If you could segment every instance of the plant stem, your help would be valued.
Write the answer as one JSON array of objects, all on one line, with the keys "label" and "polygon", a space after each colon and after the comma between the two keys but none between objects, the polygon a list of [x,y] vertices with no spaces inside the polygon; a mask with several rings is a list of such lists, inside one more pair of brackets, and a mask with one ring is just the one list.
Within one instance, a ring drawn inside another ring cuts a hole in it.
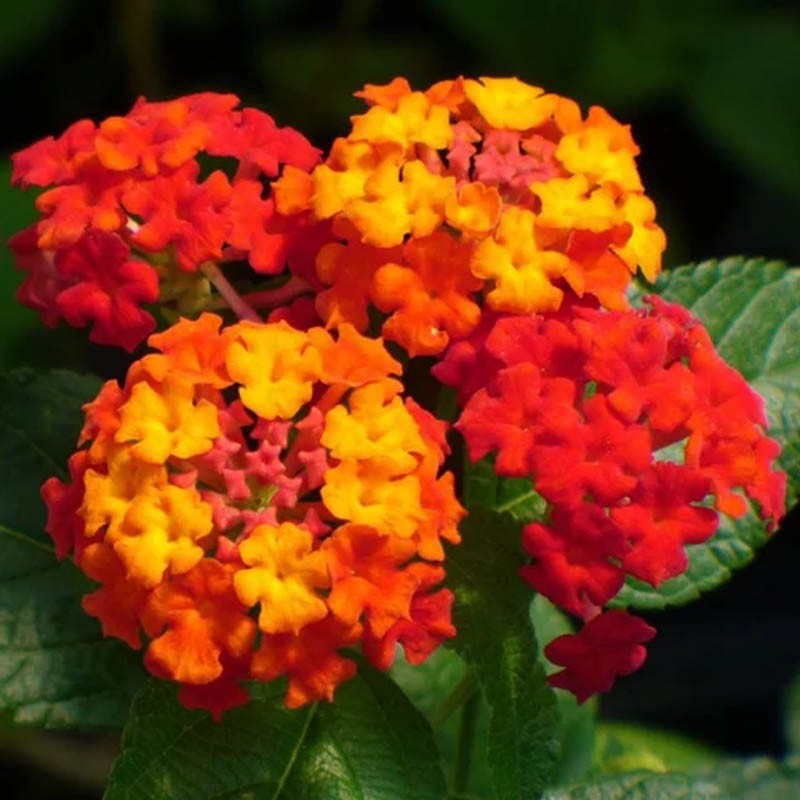
[{"label": "plant stem", "polygon": [[285,284],[275,289],[256,292],[244,296],[250,305],[258,308],[262,308],[266,307],[271,308],[284,304],[301,295],[312,291],[312,286],[306,281],[301,278],[294,276],[288,280]]},{"label": "plant stem", "polygon": [[210,262],[206,262],[201,266],[201,270],[217,290],[222,298],[240,319],[258,322],[262,321],[256,311],[249,305],[224,276],[216,264]]},{"label": "plant stem", "polygon": [[439,727],[457,710],[478,691],[478,684],[476,676],[471,669],[467,669],[459,682],[442,702],[430,715],[430,723],[434,729]]},{"label": "plant stem", "polygon": [[[271,290],[266,290],[240,295],[241,299],[254,308],[273,308],[284,304],[301,295],[313,292],[313,287],[301,278],[293,277],[282,286]],[[227,307],[227,303],[223,298],[211,300],[206,307],[211,309]]]},{"label": "plant stem", "polygon": [[457,747],[453,772],[453,793],[457,795],[464,794],[468,786],[473,753],[478,714],[481,698],[479,693],[475,690],[466,701],[462,708],[458,734]]}]

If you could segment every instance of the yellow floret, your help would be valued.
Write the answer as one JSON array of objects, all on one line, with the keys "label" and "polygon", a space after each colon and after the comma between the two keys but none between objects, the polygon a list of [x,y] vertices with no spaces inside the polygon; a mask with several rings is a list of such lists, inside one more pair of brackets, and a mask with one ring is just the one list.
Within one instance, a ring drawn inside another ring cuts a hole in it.
[{"label": "yellow floret", "polygon": [[329,586],[327,563],[324,554],[312,551],[313,537],[309,531],[286,521],[278,526],[258,525],[239,547],[242,560],[251,568],[238,571],[234,579],[236,593],[243,604],[251,607],[260,601],[259,626],[265,633],[299,632],[301,628],[326,616],[328,612],[327,604],[314,590]]},{"label": "yellow floret", "polygon": [[528,313],[554,310],[560,307],[563,292],[552,284],[552,279],[562,276],[570,267],[569,258],[559,252],[539,250],[535,237],[535,214],[525,209],[510,206],[504,213],[493,239],[486,239],[477,247],[470,264],[473,274],[481,278],[494,281],[494,287],[487,293],[487,302],[493,310],[517,313]]},{"label": "yellow floret", "polygon": [[378,384],[371,384],[353,391],[349,401],[350,411],[343,406],[336,406],[327,413],[321,441],[335,459],[371,460],[390,476],[405,474],[413,470],[418,464],[418,455],[425,453],[425,445],[421,437],[416,423],[400,397],[396,396],[386,404],[384,388]]},{"label": "yellow floret", "polygon": [[204,453],[210,449],[214,440],[220,433],[216,407],[209,401],[202,399],[194,403],[194,387],[190,381],[167,377],[163,383],[153,386],[146,381],[140,381],[133,386],[130,397],[120,410],[120,425],[114,437],[117,443],[132,443],[131,451],[135,457],[153,464],[165,463],[169,457],[187,458]]},{"label": "yellow floret", "polygon": [[271,324],[240,322],[235,329],[235,339],[229,348],[226,360],[226,366],[232,378],[241,385],[240,396],[244,405],[264,419],[290,419],[311,398],[314,382],[320,371],[320,358],[316,349],[308,346],[308,335],[282,322]]},{"label": "yellow floret", "polygon": [[483,77],[479,81],[469,80],[464,82],[464,93],[491,126],[497,128],[523,131],[539,126],[551,117],[558,100],[557,95],[545,94],[543,89],[526,84],[515,77],[498,79]]}]

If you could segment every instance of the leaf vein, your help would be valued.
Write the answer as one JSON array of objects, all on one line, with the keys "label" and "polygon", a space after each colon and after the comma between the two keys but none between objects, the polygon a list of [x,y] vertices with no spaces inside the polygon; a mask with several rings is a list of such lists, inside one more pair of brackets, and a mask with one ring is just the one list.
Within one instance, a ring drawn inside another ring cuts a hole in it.
[{"label": "leaf vein", "polygon": [[318,703],[313,703],[310,708],[303,726],[283,772],[279,779],[278,784],[272,796],[272,800],[277,800],[284,788],[290,774],[299,756],[300,750],[307,736],[311,722],[318,709]]}]

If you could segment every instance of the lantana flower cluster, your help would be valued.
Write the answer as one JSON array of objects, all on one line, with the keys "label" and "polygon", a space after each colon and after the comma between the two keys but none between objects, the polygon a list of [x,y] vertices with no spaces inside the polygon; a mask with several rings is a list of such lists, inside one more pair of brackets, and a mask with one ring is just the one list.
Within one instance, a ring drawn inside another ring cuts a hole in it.
[{"label": "lantana flower cluster", "polygon": [[[735,519],[755,507],[771,530],[783,512],[785,478],[774,466],[779,446],[766,436],[763,402],[717,354],[704,327],[681,307],[651,298],[643,309],[630,307],[630,284],[638,270],[650,282],[658,275],[666,242],[639,176],[631,131],[597,106],[584,116],[575,102],[509,77],[447,80],[420,92],[401,78],[357,92],[369,107],[325,155],[257,109],[239,109],[236,96],[205,93],[154,104],[140,99],[126,117],[78,122],[57,139],[45,139],[14,156],[14,183],[47,189],[35,200],[42,219],[11,241],[18,267],[27,273],[19,296],[50,324],[92,325],[91,340],[134,349],[156,328],[148,304],[184,319],[148,340],[155,350],[133,363],[122,386],[110,381],[90,404],[67,484],[53,478],[42,487],[58,556],[71,557],[101,587],[84,600],[107,634],[144,649],[149,671],[180,684],[182,702],[219,713],[247,699],[241,681],[288,677],[288,706],[329,697],[356,667],[343,651],[358,645],[373,665],[387,669],[399,644],[415,664],[453,635],[443,542],[458,546],[461,509],[451,473],[443,471],[449,427],[415,402],[398,358],[434,357],[433,376],[457,392],[460,409],[455,428],[473,461],[490,458],[499,477],[525,478],[548,505],[546,518],[523,525],[520,544],[528,560],[520,578],[584,624],[578,633],[551,641],[545,655],[560,669],[549,680],[584,700],[642,665],[654,628],[613,604],[628,577],[657,586],[688,569],[686,546],[707,541],[719,528],[721,514]],[[225,308],[238,322],[206,312]]]},{"label": "lantana flower cluster", "polygon": [[537,493],[548,502],[547,521],[525,524],[522,534],[524,549],[533,561],[521,571],[531,586],[559,607],[587,623],[577,636],[562,637],[545,648],[548,659],[565,668],[551,677],[553,685],[572,690],[580,700],[610,688],[615,676],[636,670],[645,658],[643,645],[656,631],[637,617],[620,610],[603,611],[631,576],[654,587],[687,571],[686,545],[706,542],[718,530],[720,513],[736,519],[751,510],[748,499],[755,501],[770,531],[784,511],[785,475],[772,469],[780,447],[766,436],[763,403],[739,374],[719,357],[705,328],[682,307],[651,297],[645,310],[609,311],[575,302],[556,312],[528,316],[500,315],[486,319],[470,339],[453,345],[434,370],[443,383],[458,387],[463,406],[457,425],[474,461],[493,453],[498,476],[530,479]]},{"label": "lantana flower cluster", "polygon": [[179,682],[184,705],[210,709],[215,715],[248,699],[241,680],[288,677],[287,706],[294,707],[333,695],[334,687],[355,673],[355,663],[340,653],[359,642],[367,659],[382,670],[391,666],[399,642],[411,663],[417,663],[455,632],[450,620],[452,593],[440,587],[444,575],[442,539],[457,542],[462,510],[454,496],[452,473],[439,474],[447,449],[442,424],[400,392],[399,366],[378,340],[368,339],[344,325],[335,337],[320,327],[302,333],[284,323],[260,324],[243,322],[221,329],[221,318],[207,313],[195,321],[184,321],[149,340],[157,351],[132,364],[123,387],[111,380],[87,408],[80,449],[70,459],[71,483],[52,478],[42,488],[49,510],[48,530],[62,558],[71,552],[78,566],[101,587],[84,599],[84,609],[101,621],[104,632],[138,648],[145,644],[144,664],[153,675]]},{"label": "lantana flower cluster", "polygon": [[276,206],[284,213],[311,213],[314,220],[331,220],[334,238],[317,255],[315,275],[303,275],[317,286],[316,309],[328,326],[346,321],[364,331],[370,306],[387,315],[381,330],[385,338],[399,342],[411,356],[440,354],[451,340],[463,339],[476,328],[484,311],[527,313],[558,309],[566,293],[593,296],[612,309],[626,306],[625,289],[639,266],[650,280],[658,273],[666,238],[655,222],[655,206],[645,195],[634,160],[639,151],[628,129],[597,106],[584,118],[575,102],[514,79],[458,80],[441,82],[424,91],[412,91],[406,79],[399,78],[384,86],[367,85],[359,94],[371,107],[365,114],[353,117],[351,133],[335,141],[326,160],[310,173],[288,166],[275,185]]},{"label": "lantana flower cluster", "polygon": [[[100,344],[119,345],[131,351],[155,329],[155,321],[147,306],[159,302],[185,313],[204,307],[209,291],[205,267],[217,273],[221,262],[245,261],[257,276],[283,272],[286,260],[306,258],[303,241],[294,235],[302,221],[299,216],[290,221],[276,214],[268,187],[285,163],[304,170],[319,161],[320,153],[296,130],[278,127],[268,114],[253,108],[238,109],[239,99],[231,94],[201,93],[166,102],[137,101],[126,117],[110,117],[98,125],[87,119],[74,123],[58,138],[48,137],[13,155],[13,184],[46,188],[35,201],[42,219],[10,240],[18,267],[27,273],[17,298],[39,312],[46,325],[53,326],[62,318],[73,327],[92,326],[89,339]],[[228,168],[208,170],[212,162]]]}]

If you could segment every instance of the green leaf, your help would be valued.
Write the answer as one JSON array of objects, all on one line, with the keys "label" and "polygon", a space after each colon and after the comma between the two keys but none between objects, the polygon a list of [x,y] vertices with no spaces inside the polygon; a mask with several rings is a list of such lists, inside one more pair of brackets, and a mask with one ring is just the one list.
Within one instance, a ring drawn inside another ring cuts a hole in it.
[{"label": "green leaf", "polygon": [[749,761],[724,760],[716,763],[713,768],[692,773],[659,773],[642,771],[606,777],[550,792],[545,795],[545,800],[787,800],[800,796],[800,764],[793,762],[779,764],[768,759],[754,759]]},{"label": "green leaf", "polygon": [[132,696],[143,678],[141,656],[119,641],[103,639],[98,622],[84,614],[79,599],[93,588],[70,562],[56,562],[51,548],[21,533],[1,527],[2,557],[0,564],[0,709],[9,711],[16,722],[53,728],[72,727],[118,727],[124,724]]},{"label": "green leaf", "polygon": [[464,473],[463,502],[468,508],[479,507],[493,509],[496,504],[499,479],[494,470],[494,461],[492,457],[487,457],[477,462],[471,463],[466,455],[464,461]]},{"label": "green leaf", "polygon": [[800,761],[794,759],[781,764],[766,758],[757,758],[746,761],[724,761],[717,765],[712,774],[719,789],[719,797],[732,800],[784,800],[800,797]]},{"label": "green leaf", "polygon": [[[561,785],[578,780],[586,775],[592,765],[595,749],[597,703],[594,699],[579,705],[571,692],[557,690],[556,695],[560,720],[558,737],[561,744],[559,758],[554,771],[552,784]],[[531,620],[538,640],[546,644],[561,635],[574,633],[574,626],[567,616],[543,596],[536,594],[530,605]],[[550,674],[558,669],[545,658],[542,651],[540,660],[546,672]]]},{"label": "green leaf", "polygon": [[174,685],[152,680],[137,696],[123,738],[123,750],[114,767],[105,800],[199,800],[245,798],[297,800],[331,800],[359,798],[366,800],[442,800],[446,789],[430,727],[395,684],[384,675],[360,663],[358,676],[338,689],[334,703],[325,703],[290,712],[283,705],[284,681],[250,685],[251,699],[247,706],[227,712],[221,723],[215,723],[206,712],[185,710],[178,702]]},{"label": "green leaf", "polygon": [[[789,476],[788,507],[796,501],[800,487],[800,306],[800,270],[790,269],[781,263],[759,259],[729,258],[678,268],[661,275],[652,291],[665,299],[686,306],[704,322],[721,356],[739,371],[763,397],[770,425],[769,434],[779,441],[783,449],[778,463]],[[726,581],[732,573],[751,561],[755,553],[769,538],[763,524],[754,509],[738,520],[721,517],[719,531],[708,543],[686,547],[690,566],[685,574],[666,582],[656,590],[640,581],[630,578],[612,605],[645,609],[656,609],[685,604]]]},{"label": "green leaf", "polygon": [[283,706],[284,681],[250,685],[250,703],[226,713],[221,723],[215,723],[205,711],[190,711],[179,704],[174,685],[152,680],[137,694],[123,738],[121,753],[114,766],[105,800],[215,800],[239,798],[299,800],[361,798],[365,800],[441,800],[446,791],[432,735],[427,723],[390,679],[365,665],[359,665],[359,675],[337,690],[335,703],[321,703],[291,712]]},{"label": "green leaf", "polygon": [[282,697],[286,686],[281,682],[252,686],[250,703],[243,707],[229,711],[221,723],[215,723],[206,711],[186,710],[177,700],[177,690],[174,684],[152,680],[136,695],[123,736],[122,751],[113,767],[105,800],[196,800],[226,797],[276,798],[285,784],[314,715],[316,705],[296,712],[283,708]]},{"label": "green leaf", "polygon": [[546,682],[544,670],[537,658],[538,648],[528,612],[531,595],[529,588],[517,576],[524,561],[519,542],[519,523],[512,517],[477,507],[472,508],[461,529],[463,542],[448,553],[449,582],[455,593],[454,621],[459,632],[455,645],[476,673],[491,711],[489,726],[488,759],[497,800],[537,798],[549,781],[558,756],[558,714],[554,694]]},{"label": "green leaf", "polygon": [[442,708],[454,688],[463,680],[468,669],[463,659],[454,651],[446,647],[440,647],[420,665],[410,665],[400,651],[389,673],[392,678],[420,711],[428,718],[436,718],[443,713]]},{"label": "green leaf", "polygon": [[720,754],[709,747],[688,738],[664,731],[631,724],[605,722],[598,725],[594,757],[595,765],[602,773],[632,772],[636,770],[690,772],[712,767],[720,760]]},{"label": "green leaf", "polygon": [[45,514],[38,487],[52,474],[64,476],[66,459],[74,447],[82,421],[80,405],[96,393],[98,380],[62,371],[39,374],[26,370],[0,376],[0,459],[4,465],[4,478],[0,485],[0,539],[3,553],[0,562],[0,708],[10,711],[15,721],[52,727],[123,725],[131,698],[143,675],[139,656],[120,642],[103,639],[98,622],[86,615],[80,607],[80,597],[92,589],[89,583],[70,562],[57,562],[43,529]]},{"label": "green leaf", "polygon": [[[677,773],[669,774],[660,774],[649,772],[636,772],[628,774],[604,778],[549,792],[544,795],[544,800],[723,800],[715,785],[709,781]],[[732,797],[725,796],[724,800],[734,800]]]},{"label": "green leaf", "polygon": [[[432,726],[442,763],[451,768],[446,771],[452,776],[457,761],[461,723],[465,710],[465,705],[479,689],[476,678],[464,660],[453,650],[448,647],[440,647],[423,664],[416,666],[409,665],[400,653],[389,674],[419,710],[423,712]],[[489,708],[481,694],[475,725],[475,738],[465,791],[472,797],[486,797],[492,794],[488,763],[486,757],[488,730]]]},{"label": "green leaf", "polygon": [[385,675],[360,663],[358,677],[338,689],[334,703],[321,705],[309,728],[307,738],[281,795],[282,800],[350,800],[357,797],[366,800],[442,800],[447,790],[430,726],[397,686]]},{"label": "green leaf", "polygon": [[37,372],[27,368],[0,374],[0,462],[4,467],[4,478],[0,485],[0,525],[50,543],[43,530],[46,519],[45,509],[39,493],[40,486],[50,476],[67,477],[66,460],[74,450],[83,419],[80,407],[97,393],[100,383],[97,378],[61,370]]},{"label": "green leaf", "polygon": [[494,458],[489,456],[476,463],[465,462],[465,471],[464,503],[469,507],[476,506],[490,508],[499,513],[506,513],[521,523],[544,519],[547,503],[534,489],[532,482],[525,478],[502,478],[497,476],[494,470]]}]

